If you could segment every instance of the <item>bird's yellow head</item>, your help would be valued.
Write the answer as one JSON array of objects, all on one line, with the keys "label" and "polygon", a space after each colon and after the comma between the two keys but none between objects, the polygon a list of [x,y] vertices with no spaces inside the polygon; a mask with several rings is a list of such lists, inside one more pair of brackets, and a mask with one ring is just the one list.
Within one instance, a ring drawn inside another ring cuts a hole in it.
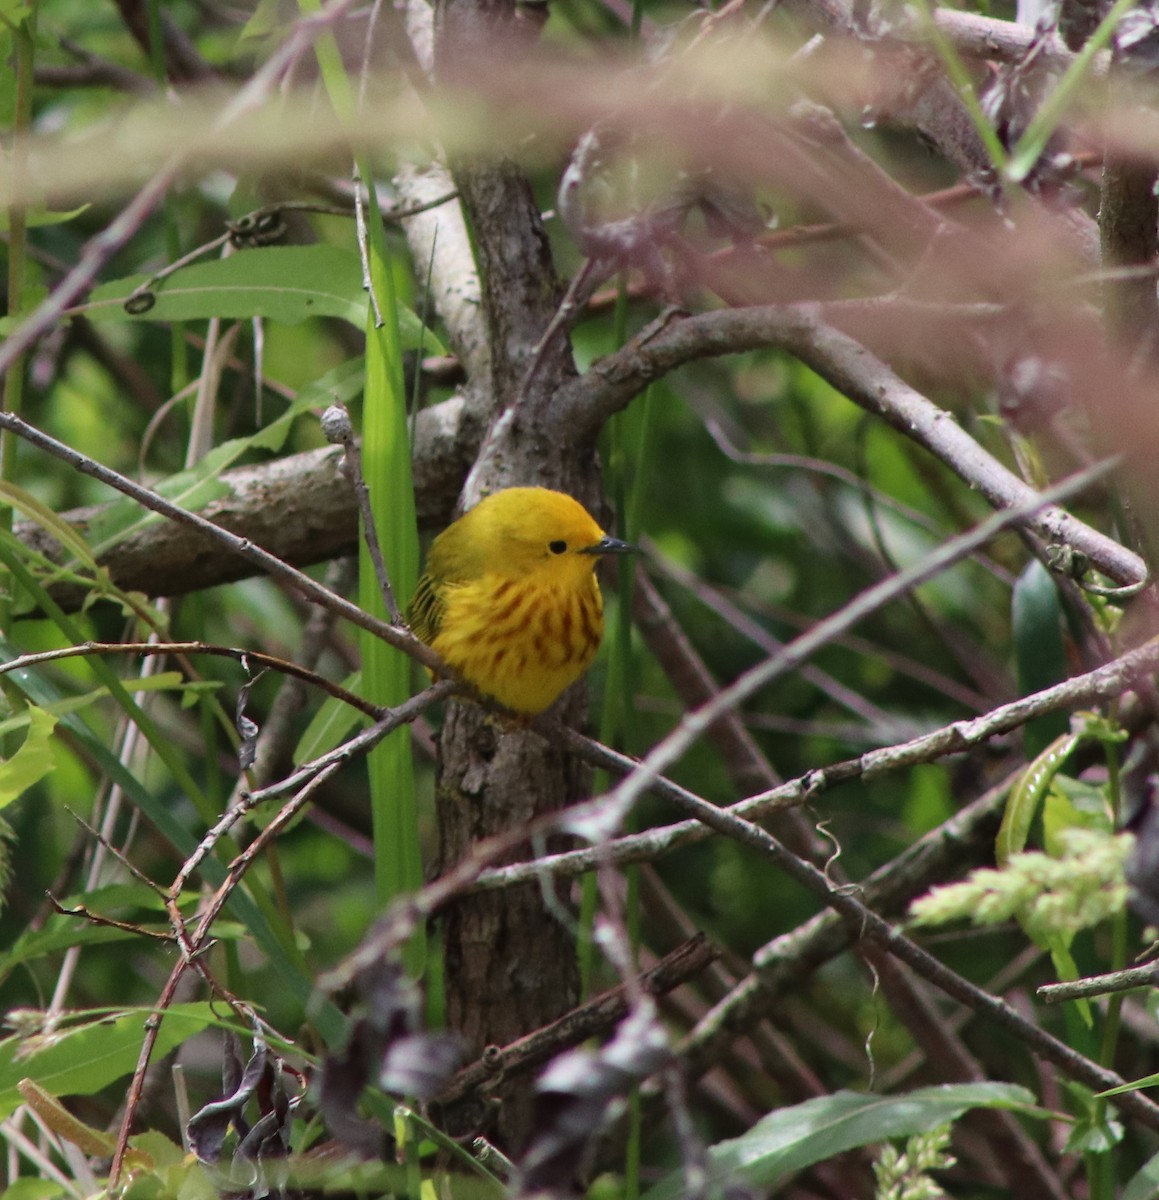
[{"label": "bird's yellow head", "polygon": [[554,580],[565,586],[590,578],[599,555],[626,551],[633,548],[607,536],[581,504],[566,494],[539,487],[513,487],[489,495],[451,527],[457,550],[477,557],[488,572],[522,580],[538,577]]}]

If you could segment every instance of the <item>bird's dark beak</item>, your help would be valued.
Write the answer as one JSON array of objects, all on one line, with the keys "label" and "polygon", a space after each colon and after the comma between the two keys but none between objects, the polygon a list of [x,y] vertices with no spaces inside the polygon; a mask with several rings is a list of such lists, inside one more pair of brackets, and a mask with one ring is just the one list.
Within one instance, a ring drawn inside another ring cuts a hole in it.
[{"label": "bird's dark beak", "polygon": [[639,548],[626,542],[605,535],[600,541],[593,545],[582,549],[578,552],[591,555],[598,556],[610,554],[639,553]]}]

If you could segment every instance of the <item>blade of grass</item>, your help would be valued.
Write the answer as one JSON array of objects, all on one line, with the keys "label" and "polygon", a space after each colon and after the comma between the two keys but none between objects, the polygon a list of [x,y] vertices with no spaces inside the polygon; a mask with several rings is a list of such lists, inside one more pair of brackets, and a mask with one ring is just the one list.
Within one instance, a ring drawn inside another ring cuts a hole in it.
[{"label": "blade of grass", "polygon": [[982,110],[970,75],[952,43],[935,21],[929,0],[915,0],[915,6],[919,14],[921,28],[931,42],[946,71],[951,82],[957,91],[978,134],[1001,180],[1007,178],[1007,153],[990,122]]},{"label": "blade of grass", "polygon": [[[35,38],[36,6],[34,2],[25,20],[13,29],[15,44],[16,94],[11,142],[8,158],[13,193],[18,195],[22,190],[22,181],[26,172],[26,136],[31,124],[31,115]],[[7,312],[12,315],[21,314],[25,299],[25,277],[27,262],[27,213],[22,205],[15,203],[8,210]],[[22,407],[26,355],[22,353],[14,361],[5,375],[0,405],[5,411],[18,414]],[[5,432],[0,432],[0,481],[15,480],[16,438]],[[11,590],[0,572],[0,629],[7,628],[10,615]],[[13,510],[5,505],[0,510],[0,521],[8,532],[13,528]]]},{"label": "blade of grass", "polygon": [[[148,0],[146,11],[150,68],[159,88],[164,89],[167,83],[160,0]],[[169,326],[170,348],[170,386],[173,394],[180,392],[190,380],[186,341],[186,330],[183,323],[174,321]],[[171,188],[166,193],[162,207],[167,253],[170,262],[176,262],[181,256],[180,231],[176,199]]]},{"label": "blade of grass", "polygon": [[1096,55],[1107,46],[1121,17],[1136,4],[1136,0],[1116,0],[1033,117],[1016,146],[1012,150],[1005,176],[1014,183],[1020,182],[1029,174],[1090,70]]},{"label": "blade of grass", "polygon": [[[382,548],[388,574],[397,595],[411,596],[418,577],[418,542],[408,433],[398,299],[370,165],[360,156],[356,161],[359,178],[368,182],[367,254],[372,301],[368,314],[362,457],[368,484],[372,481],[371,500],[374,519],[384,543]],[[422,885],[422,863],[409,729],[396,730],[368,758],[375,851],[376,894],[381,905]],[[360,638],[365,694],[377,703],[394,706],[408,697],[410,689],[409,659],[367,634]],[[340,119],[353,127],[357,118],[354,97],[334,38],[328,30],[314,44],[328,98]],[[360,552],[360,604],[373,614],[386,615],[365,540]],[[421,975],[426,959],[425,936],[420,930],[408,945],[404,958],[409,972]],[[320,11],[320,0],[298,0],[302,12],[313,15]]]}]

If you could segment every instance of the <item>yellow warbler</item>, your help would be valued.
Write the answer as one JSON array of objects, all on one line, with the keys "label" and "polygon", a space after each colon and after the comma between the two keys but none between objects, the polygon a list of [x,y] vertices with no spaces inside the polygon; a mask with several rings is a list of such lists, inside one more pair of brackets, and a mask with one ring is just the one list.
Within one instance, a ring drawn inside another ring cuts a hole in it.
[{"label": "yellow warbler", "polygon": [[489,495],[435,539],[406,616],[415,634],[466,680],[510,710],[525,714],[541,713],[592,664],[603,630],[603,601],[594,570],[600,555],[630,551],[635,548],[608,536],[577,501],[561,492],[535,487],[515,487]]}]

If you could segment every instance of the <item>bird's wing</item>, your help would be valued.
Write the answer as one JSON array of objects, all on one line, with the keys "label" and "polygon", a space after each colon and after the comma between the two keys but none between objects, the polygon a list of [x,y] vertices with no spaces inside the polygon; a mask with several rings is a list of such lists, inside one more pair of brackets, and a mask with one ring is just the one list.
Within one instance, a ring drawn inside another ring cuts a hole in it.
[{"label": "bird's wing", "polygon": [[416,636],[424,643],[431,644],[439,632],[445,613],[445,601],[439,596],[433,576],[428,572],[420,578],[407,612],[407,620]]}]

